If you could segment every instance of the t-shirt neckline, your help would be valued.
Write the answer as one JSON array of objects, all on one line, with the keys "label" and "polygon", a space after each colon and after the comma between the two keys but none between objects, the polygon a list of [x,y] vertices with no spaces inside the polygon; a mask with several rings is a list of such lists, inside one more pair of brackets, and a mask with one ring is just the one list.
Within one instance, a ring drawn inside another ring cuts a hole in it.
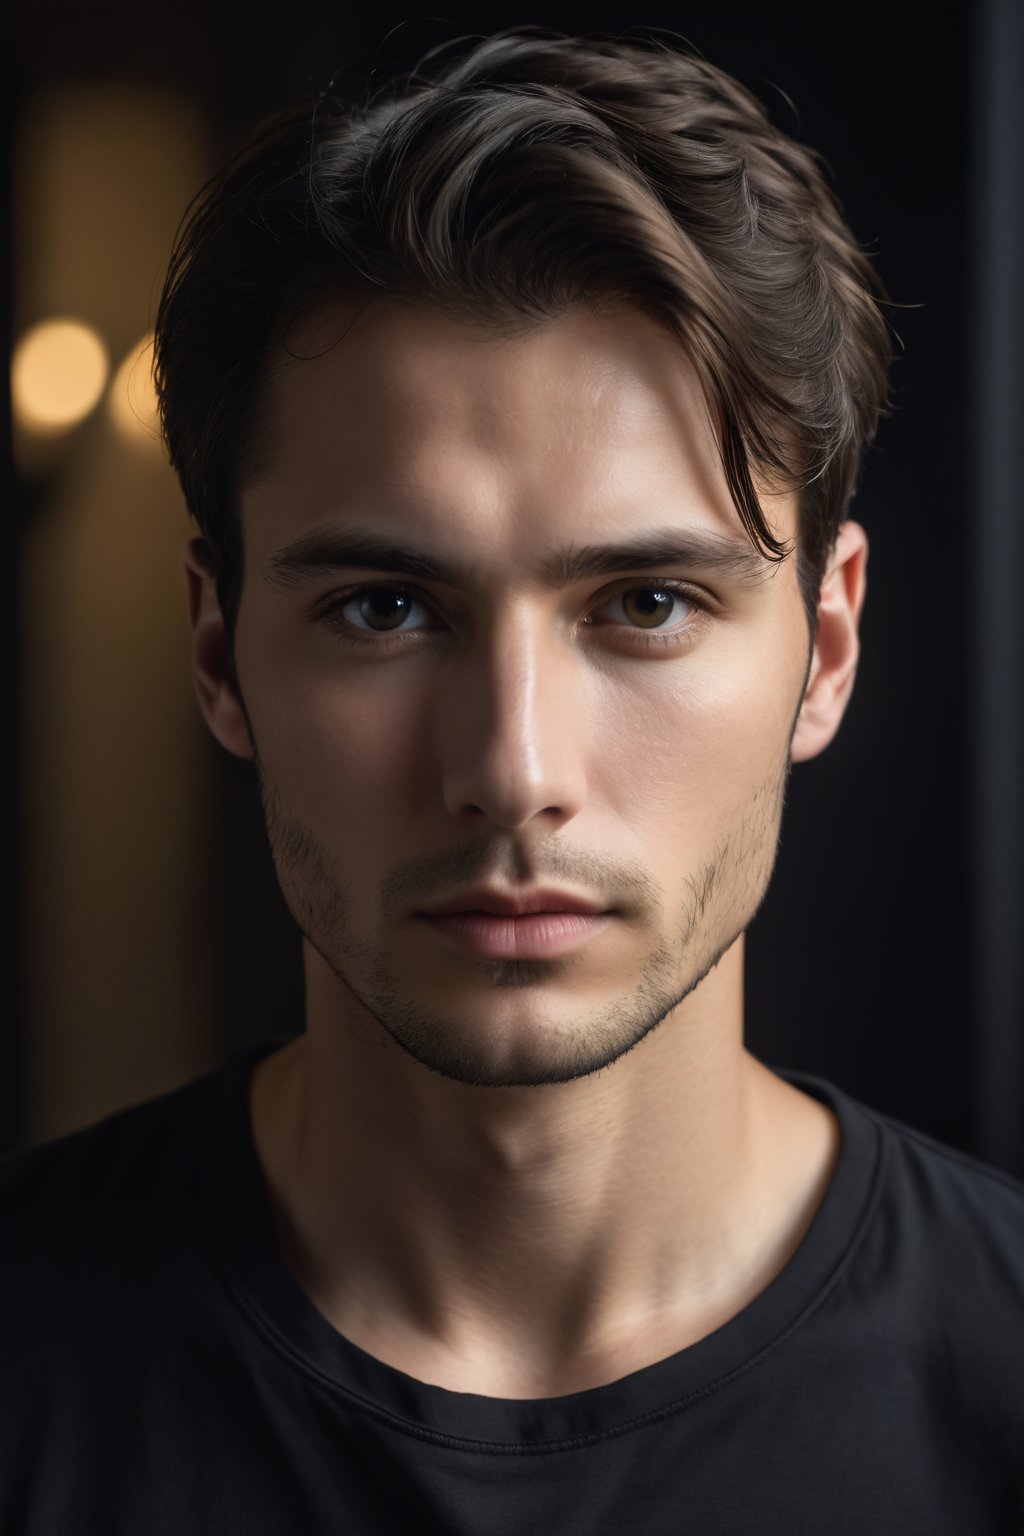
[{"label": "t-shirt neckline", "polygon": [[284,1037],[245,1048],[209,1080],[217,1102],[210,1106],[216,1149],[206,1183],[207,1239],[229,1289],[264,1343],[321,1386],[340,1395],[352,1406],[415,1436],[471,1450],[518,1454],[556,1450],[625,1432],[675,1413],[755,1367],[784,1343],[824,1301],[855,1250],[881,1185],[885,1145],[874,1117],[834,1085],[817,1076],[792,1069],[771,1068],[781,1077],[831,1107],[839,1122],[841,1143],[829,1186],[800,1245],[780,1274],[747,1306],[713,1333],[675,1354],[607,1384],[555,1398],[503,1399],[456,1391],[418,1380],[374,1357],[340,1334],[314,1305],[279,1252],[267,1189],[255,1146],[249,1104],[249,1079],[256,1062],[287,1042]]}]

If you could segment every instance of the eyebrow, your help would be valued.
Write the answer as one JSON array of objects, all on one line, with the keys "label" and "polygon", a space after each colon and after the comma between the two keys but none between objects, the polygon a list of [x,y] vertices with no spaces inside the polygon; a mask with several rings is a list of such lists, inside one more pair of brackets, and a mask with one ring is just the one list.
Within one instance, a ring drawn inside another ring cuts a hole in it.
[{"label": "eyebrow", "polygon": [[[733,579],[738,585],[754,586],[777,568],[750,544],[710,532],[667,527],[653,529],[629,541],[599,545],[569,546],[534,560],[532,570],[537,582],[547,589],[558,590],[586,577],[648,566],[681,565]],[[386,537],[373,528],[317,529],[296,539],[272,555],[264,567],[267,583],[284,590],[296,589],[325,569],[347,568],[379,570],[416,577],[455,588],[468,589],[474,584],[472,568],[460,558],[441,556]]]}]

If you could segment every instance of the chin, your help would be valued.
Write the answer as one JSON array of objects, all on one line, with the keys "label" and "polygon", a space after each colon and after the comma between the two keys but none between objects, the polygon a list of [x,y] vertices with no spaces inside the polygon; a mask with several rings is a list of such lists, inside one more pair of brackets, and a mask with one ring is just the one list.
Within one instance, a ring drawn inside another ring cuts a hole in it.
[{"label": "chin", "polygon": [[384,1027],[401,1048],[424,1067],[450,1080],[478,1087],[536,1087],[577,1081],[610,1066],[638,1043],[636,1031],[621,1026],[612,1037],[599,1028],[590,1032],[567,1026],[559,1039],[549,1026],[524,1027],[521,1018],[517,1026],[494,1024],[492,1033],[477,1019],[470,1033],[420,1022],[393,1019]]}]

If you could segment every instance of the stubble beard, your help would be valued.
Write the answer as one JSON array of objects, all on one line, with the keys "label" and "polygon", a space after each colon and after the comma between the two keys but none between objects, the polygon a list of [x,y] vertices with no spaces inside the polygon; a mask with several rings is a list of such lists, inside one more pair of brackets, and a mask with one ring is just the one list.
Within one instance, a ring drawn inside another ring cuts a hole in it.
[{"label": "stubble beard", "polygon": [[[426,1007],[398,978],[390,950],[351,934],[351,904],[330,850],[308,827],[288,813],[257,752],[255,759],[270,848],[282,893],[300,931],[354,1000],[407,1055],[434,1073],[463,1084],[486,1087],[526,1087],[569,1082],[606,1069],[630,1052],[696,989],[752,921],[765,896],[774,867],[790,766],[788,747],[782,766],[756,789],[735,824],[718,838],[711,854],[686,880],[675,937],[650,951],[631,986],[602,1007],[578,1017],[557,1020],[557,1028],[545,1031],[541,1048],[534,1038],[496,1063],[484,1049],[475,1048],[476,1036],[454,1030],[450,1020]],[[541,987],[567,966],[567,960],[507,960],[477,961],[476,977],[494,989]]]}]

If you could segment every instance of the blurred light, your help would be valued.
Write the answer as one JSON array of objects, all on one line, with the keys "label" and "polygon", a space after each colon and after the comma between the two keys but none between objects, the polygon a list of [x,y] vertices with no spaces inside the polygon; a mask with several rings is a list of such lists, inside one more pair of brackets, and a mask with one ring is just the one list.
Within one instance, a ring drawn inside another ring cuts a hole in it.
[{"label": "blurred light", "polygon": [[50,434],[66,431],[86,417],[95,406],[103,391],[108,371],[107,349],[95,330],[81,322],[69,319],[54,319],[39,323],[22,336],[14,353],[11,376],[12,402],[16,419],[30,430]]},{"label": "blurred light", "polygon": [[148,332],[130,351],[119,366],[113,380],[109,402],[112,419],[120,432],[129,439],[147,442],[155,446],[161,445],[156,389],[153,380],[153,332]]}]

